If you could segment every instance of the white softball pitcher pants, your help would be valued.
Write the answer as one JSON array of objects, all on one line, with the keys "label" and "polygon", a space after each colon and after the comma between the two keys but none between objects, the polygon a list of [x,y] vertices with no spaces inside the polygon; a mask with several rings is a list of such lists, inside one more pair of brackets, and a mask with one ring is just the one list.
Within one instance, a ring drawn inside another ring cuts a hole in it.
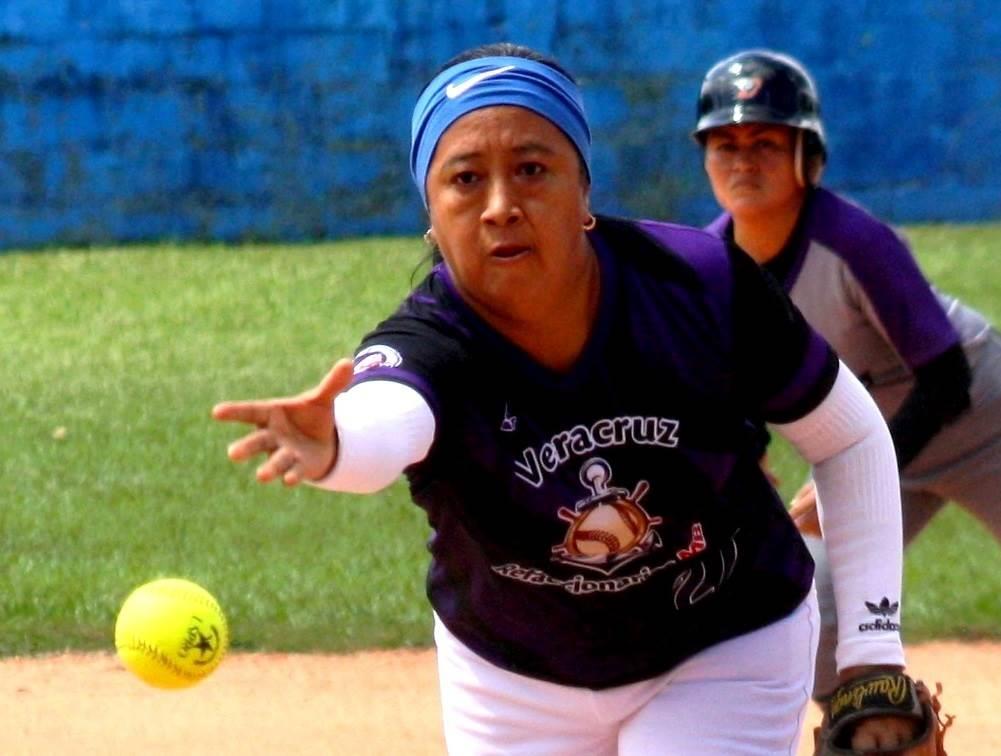
[{"label": "white softball pitcher pants", "polygon": [[768,756],[795,755],[813,682],[819,620],[816,595],[815,591],[789,616],[766,627],[706,649],[667,673],[652,679],[600,691],[559,685],[506,671],[476,655],[435,619],[435,639],[446,745],[452,756],[648,756]]}]

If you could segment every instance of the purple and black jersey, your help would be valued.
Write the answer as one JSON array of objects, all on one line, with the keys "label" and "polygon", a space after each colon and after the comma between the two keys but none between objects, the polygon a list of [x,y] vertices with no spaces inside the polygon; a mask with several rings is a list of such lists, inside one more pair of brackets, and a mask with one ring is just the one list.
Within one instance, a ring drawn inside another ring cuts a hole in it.
[{"label": "purple and black jersey", "polygon": [[786,423],[807,414],[827,395],[838,370],[833,352],[751,260],[702,231],[673,225],[602,218],[590,237],[601,262],[601,301],[592,334],[576,364],[564,374],[545,369],[486,325],[459,297],[444,266],[437,266],[393,315],[365,338],[358,352],[356,381],[395,380],[419,390],[436,416],[436,437],[427,458],[406,470],[414,501],[426,511],[432,530],[428,593],[434,609],[451,632],[478,654],[507,670],[563,684],[604,689],[661,674],[703,648],[769,624],[798,607],[810,588],[814,566],[784,507],[758,467],[756,440],[748,417]]}]

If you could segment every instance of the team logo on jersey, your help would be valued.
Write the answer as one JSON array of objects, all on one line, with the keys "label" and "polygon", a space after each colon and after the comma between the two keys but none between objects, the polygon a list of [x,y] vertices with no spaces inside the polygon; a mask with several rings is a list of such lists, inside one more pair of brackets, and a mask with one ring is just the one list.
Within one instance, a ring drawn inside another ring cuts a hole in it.
[{"label": "team logo on jersey", "polygon": [[736,88],[736,99],[742,101],[751,99],[757,95],[761,89],[763,82],[760,77],[749,77],[741,77],[734,80],[734,85]]},{"label": "team logo on jersey", "polygon": [[385,345],[374,345],[364,349],[357,354],[354,360],[354,373],[357,374],[378,367],[396,367],[402,363],[402,356],[397,350]]},{"label": "team logo on jersey", "polygon": [[593,457],[583,464],[580,471],[580,481],[591,490],[591,495],[576,502],[574,508],[560,507],[557,515],[569,524],[565,538],[561,544],[552,548],[552,558],[556,561],[587,568],[609,575],[627,563],[662,546],[661,537],[653,527],[662,523],[662,518],[650,515],[640,504],[649,489],[649,483],[642,479],[632,492],[620,487],[610,487],[611,469],[605,460]]},{"label": "team logo on jersey", "polygon": [[572,462],[576,464],[576,458],[588,458],[599,449],[637,445],[673,449],[679,445],[679,420],[654,416],[633,416],[629,415],[598,419],[589,425],[577,424],[570,428],[559,430],[538,447],[530,446],[523,450],[521,456],[513,461],[515,475],[535,488],[539,488],[544,484],[546,475],[554,472],[563,465]]},{"label": "team logo on jersey", "polygon": [[[580,551],[566,546],[553,548],[553,560],[600,571],[605,576],[593,579],[579,573],[566,577],[555,576],[535,567],[511,562],[491,566],[492,570],[498,575],[533,586],[559,588],[574,596],[619,593],[644,584],[665,571],[674,573],[670,589],[675,610],[681,611],[697,604],[718,592],[733,575],[739,559],[737,540],[739,529],[711,544],[706,537],[701,522],[692,523],[688,546],[661,556],[659,562],[645,564],[634,571],[611,575],[613,571],[631,557],[623,557],[620,562],[603,566],[592,563],[597,559],[607,559],[608,555],[591,555],[588,562],[582,560],[588,557],[562,558],[557,553]],[[660,545],[660,537],[652,531],[654,544],[650,550]],[[650,526],[660,518],[650,518]],[[603,537],[599,542],[609,540]]]}]

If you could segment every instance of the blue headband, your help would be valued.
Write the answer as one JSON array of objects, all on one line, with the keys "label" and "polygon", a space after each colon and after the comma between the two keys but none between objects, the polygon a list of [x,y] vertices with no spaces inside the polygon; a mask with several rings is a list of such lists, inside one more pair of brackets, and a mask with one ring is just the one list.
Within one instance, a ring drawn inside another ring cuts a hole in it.
[{"label": "blue headband", "polygon": [[441,136],[457,119],[474,110],[494,106],[518,106],[528,109],[545,118],[561,129],[575,146],[590,177],[590,132],[585,116],[579,88],[567,77],[548,65],[520,57],[495,56],[474,59],[457,64],[443,71],[430,82],[418,99],[412,118],[412,137],[410,157],[411,174],[427,207],[426,181],[428,169]]}]

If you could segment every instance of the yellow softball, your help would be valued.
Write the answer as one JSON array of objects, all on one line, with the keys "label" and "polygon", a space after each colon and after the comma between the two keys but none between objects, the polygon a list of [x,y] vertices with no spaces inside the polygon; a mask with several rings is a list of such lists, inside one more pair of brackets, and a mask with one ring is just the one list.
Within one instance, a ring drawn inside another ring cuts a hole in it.
[{"label": "yellow softball", "polygon": [[115,628],[115,642],[118,654],[125,666],[145,682],[159,688],[184,688],[199,682],[215,670],[228,649],[228,626],[220,605],[208,591],[191,581],[177,578],[162,578],[139,586],[126,599],[118,615]]}]

